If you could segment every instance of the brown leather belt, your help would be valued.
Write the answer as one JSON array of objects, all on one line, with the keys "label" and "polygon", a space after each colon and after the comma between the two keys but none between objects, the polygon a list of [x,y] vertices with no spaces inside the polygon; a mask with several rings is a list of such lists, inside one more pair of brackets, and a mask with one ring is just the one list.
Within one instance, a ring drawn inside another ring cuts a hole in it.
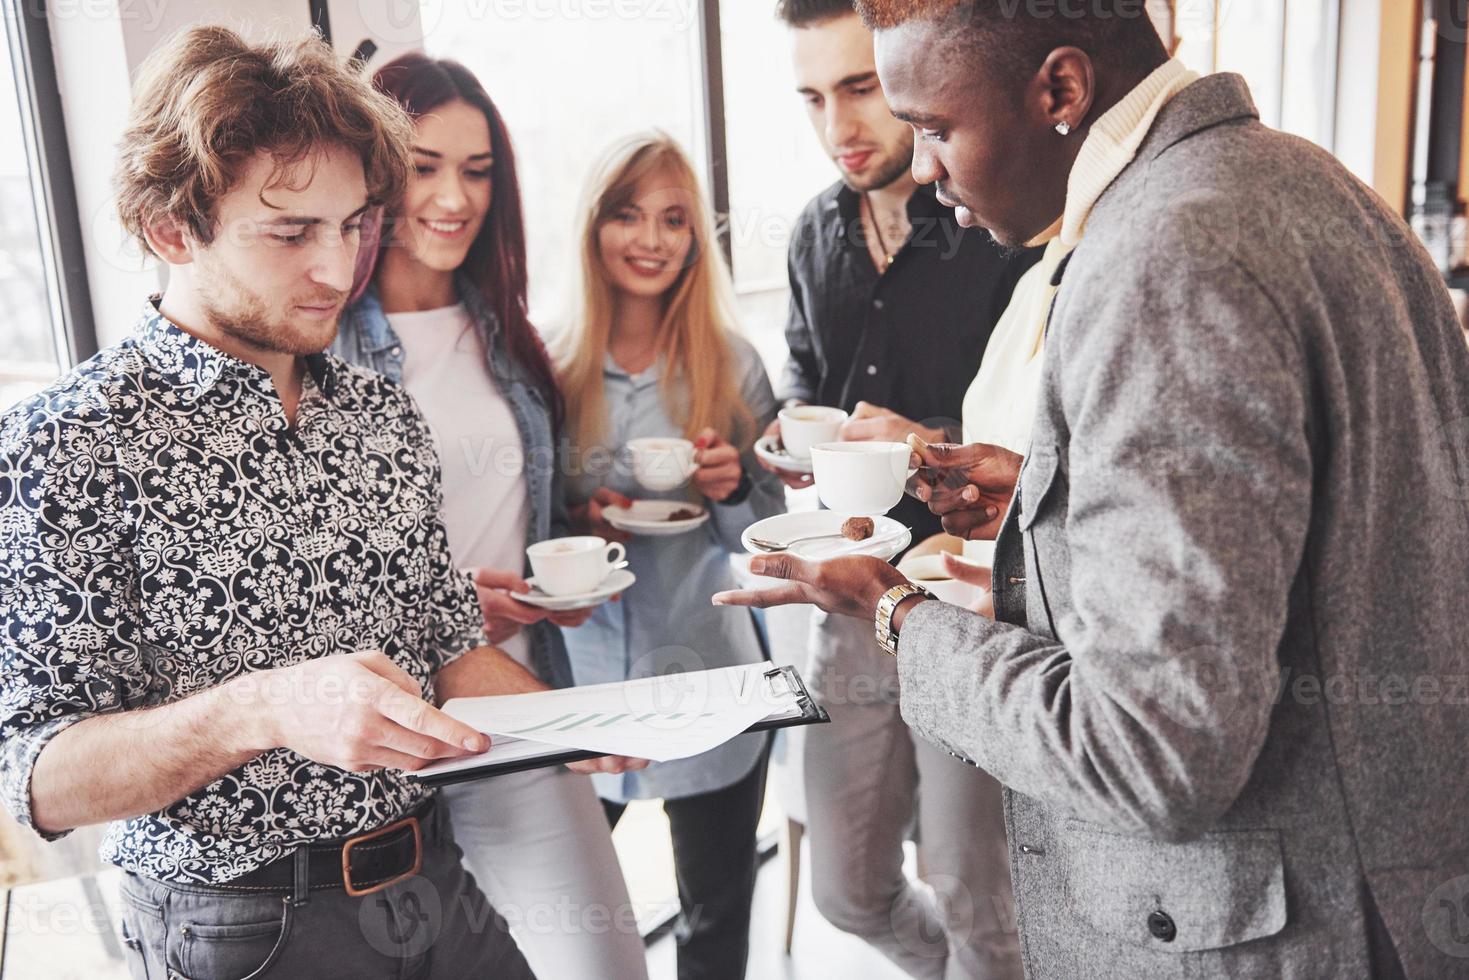
[{"label": "brown leather belt", "polygon": [[[354,897],[375,893],[420,872],[423,859],[424,831],[436,802],[430,797],[406,817],[371,832],[342,840],[307,845],[308,859],[307,887],[312,890],[339,887]],[[293,852],[229,882],[211,887],[218,890],[289,895],[296,891],[296,856]]]}]

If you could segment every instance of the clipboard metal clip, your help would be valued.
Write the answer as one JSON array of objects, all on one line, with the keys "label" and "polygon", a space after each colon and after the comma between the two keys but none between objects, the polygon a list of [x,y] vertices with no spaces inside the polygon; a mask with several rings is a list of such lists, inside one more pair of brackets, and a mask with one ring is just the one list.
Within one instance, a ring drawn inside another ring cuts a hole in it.
[{"label": "clipboard metal clip", "polygon": [[778,667],[763,673],[767,680],[772,694],[778,697],[801,693],[792,682],[791,675],[787,672],[791,669]]}]

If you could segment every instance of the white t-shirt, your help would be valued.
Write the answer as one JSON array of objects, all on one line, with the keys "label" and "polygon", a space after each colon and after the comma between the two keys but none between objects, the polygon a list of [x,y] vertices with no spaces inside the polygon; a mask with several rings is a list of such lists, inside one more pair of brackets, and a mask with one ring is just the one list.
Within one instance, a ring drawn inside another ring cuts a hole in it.
[{"label": "white t-shirt", "polygon": [[[442,511],[451,552],[459,568],[481,567],[522,573],[531,512],[524,473],[524,447],[510,405],[490,376],[481,339],[463,305],[432,310],[386,314],[404,352],[403,384],[417,403],[435,437],[443,471],[444,506]],[[529,640],[522,632],[501,647],[518,662],[529,667]]]}]

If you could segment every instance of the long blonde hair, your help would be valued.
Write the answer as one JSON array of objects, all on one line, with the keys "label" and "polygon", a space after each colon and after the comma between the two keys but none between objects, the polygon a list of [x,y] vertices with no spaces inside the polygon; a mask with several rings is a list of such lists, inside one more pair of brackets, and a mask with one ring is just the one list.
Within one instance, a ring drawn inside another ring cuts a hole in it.
[{"label": "long blonde hair", "polygon": [[664,173],[690,194],[689,222],[694,236],[684,270],[664,297],[664,310],[656,341],[659,359],[665,364],[660,389],[670,416],[681,423],[688,439],[710,426],[742,450],[755,438],[753,415],[741,396],[730,335],[737,320],[729,268],[717,243],[710,213],[691,163],[673,139],[659,130],[626,138],[610,148],[595,169],[583,201],[580,222],[581,282],[579,308],[550,346],[565,397],[569,432],[584,446],[596,445],[605,435],[606,415],[603,373],[615,306],[615,289],[603,264],[599,242],[600,228],[631,201],[639,182],[650,174]]}]

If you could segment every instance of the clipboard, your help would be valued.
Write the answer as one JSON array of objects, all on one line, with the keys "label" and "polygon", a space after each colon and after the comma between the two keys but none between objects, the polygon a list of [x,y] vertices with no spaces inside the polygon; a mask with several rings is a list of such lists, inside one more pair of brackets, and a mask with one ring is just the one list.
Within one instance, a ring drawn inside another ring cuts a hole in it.
[{"label": "clipboard", "polygon": [[[527,757],[496,762],[488,761],[483,765],[446,773],[420,775],[405,771],[404,776],[420,785],[434,788],[602,757],[608,753],[546,745],[547,751]],[[779,695],[793,694],[800,715],[764,719],[752,725],[740,734],[749,734],[830,722],[829,713],[814,700],[795,666],[772,667],[762,673],[766,681]]]}]

